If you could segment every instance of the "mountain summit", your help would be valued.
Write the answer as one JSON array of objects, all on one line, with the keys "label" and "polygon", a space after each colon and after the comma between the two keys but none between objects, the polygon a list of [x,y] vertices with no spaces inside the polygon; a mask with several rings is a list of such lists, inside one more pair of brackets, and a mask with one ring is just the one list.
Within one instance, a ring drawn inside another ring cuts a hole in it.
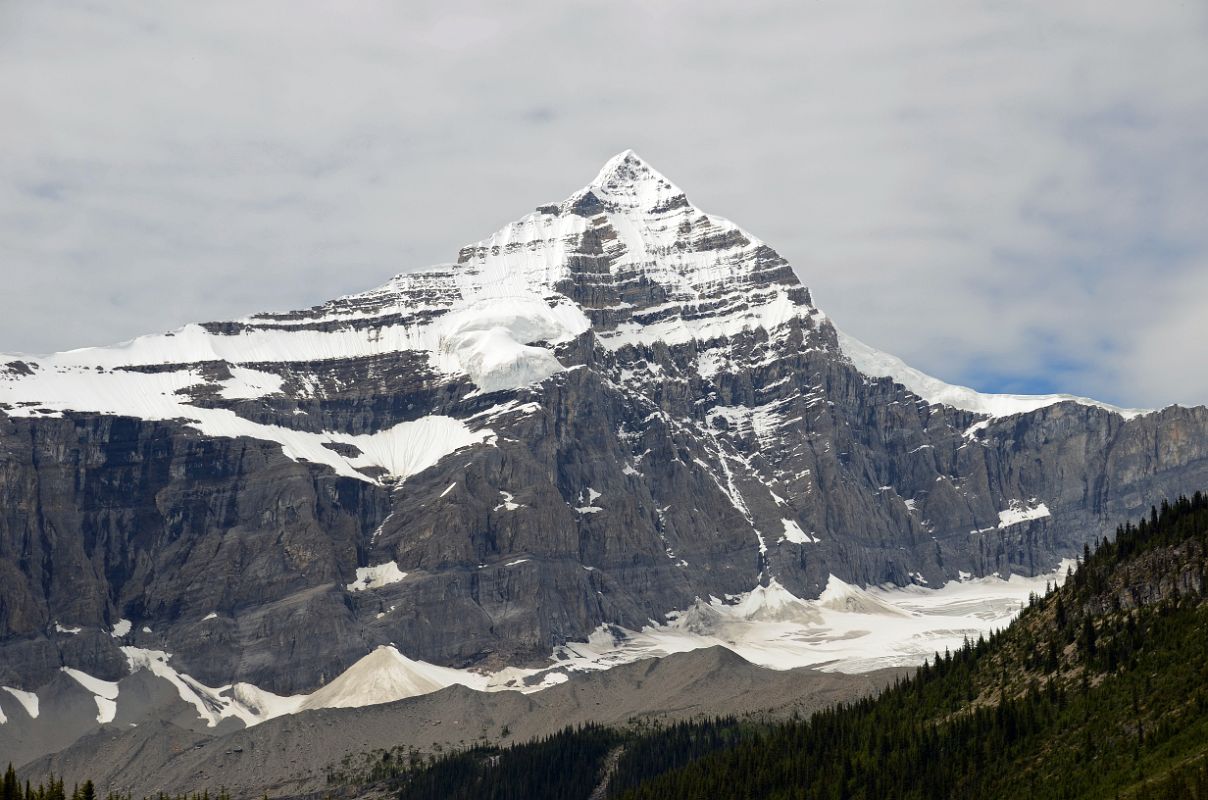
[{"label": "mountain summit", "polygon": [[815,598],[829,585],[912,584],[935,587],[973,575],[1043,573],[1154,501],[1208,484],[1208,412],[1201,408],[1138,414],[1074,398],[985,395],[933,379],[839,332],[775,250],[729,221],[703,212],[637,155],[626,150],[566,201],[540,208],[460,251],[455,264],[399,275],[376,289],[298,311],[194,325],[112,346],[0,361],[0,684],[31,689],[48,681],[62,664],[113,681],[139,662],[166,664],[209,687],[251,683],[284,695],[311,692],[382,646],[393,645],[403,657],[454,667],[541,664],[566,644],[695,614],[721,614],[728,598]]},{"label": "mountain summit", "polygon": [[633,208],[642,212],[648,212],[657,208],[675,205],[686,205],[686,199],[682,191],[629,148],[608,160],[595,178],[584,191],[591,191],[600,197],[620,206]]}]

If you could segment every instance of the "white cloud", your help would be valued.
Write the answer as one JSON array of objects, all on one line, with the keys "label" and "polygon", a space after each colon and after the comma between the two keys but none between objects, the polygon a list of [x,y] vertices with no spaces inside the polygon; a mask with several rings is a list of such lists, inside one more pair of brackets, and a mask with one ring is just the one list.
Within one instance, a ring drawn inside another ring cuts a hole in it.
[{"label": "white cloud", "polygon": [[844,329],[942,377],[990,389],[1034,385],[1143,406],[1208,401],[1208,387],[1168,354],[1203,348],[1208,332],[1190,287],[1208,272],[1208,91],[1208,10],[1186,2],[920,2],[720,4],[671,2],[462,4],[362,3],[51,4],[28,1],[0,5],[0,224],[0,350],[50,350],[114,340],[183,323],[308,304],[375,285],[394,273],[453,259],[459,246],[586,182],[611,153],[632,146],[685,188],[696,204],[740,222],[780,249]]}]

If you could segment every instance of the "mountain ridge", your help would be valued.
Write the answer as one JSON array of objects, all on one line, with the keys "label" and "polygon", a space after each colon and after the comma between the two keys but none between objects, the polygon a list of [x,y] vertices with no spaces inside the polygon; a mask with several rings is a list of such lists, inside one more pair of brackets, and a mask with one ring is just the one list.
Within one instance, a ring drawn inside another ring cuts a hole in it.
[{"label": "mountain ridge", "polygon": [[[456,263],[401,273],[377,288],[346,295],[303,311],[254,313],[227,323],[191,323],[164,334],[149,334],[108,346],[78,348],[49,355],[0,354],[14,373],[14,364],[62,356],[71,365],[118,367],[203,363],[210,361],[274,361],[290,355],[275,351],[248,359],[246,353],[212,346],[220,340],[188,341],[175,358],[169,358],[173,348],[151,346],[157,338],[191,339],[197,328],[210,333],[229,330],[229,326],[282,325],[301,316],[310,325],[341,305],[360,307],[378,298],[404,294],[412,283],[453,284],[466,301],[504,291],[503,297],[530,298],[531,275],[522,261],[505,257],[520,244],[525,229],[553,210],[581,219],[589,206],[591,212],[604,211],[615,230],[617,218],[649,217],[671,211],[688,211],[716,225],[722,237],[738,237],[757,250],[767,245],[731,221],[703,212],[691,205],[685,193],[630,149],[609,159],[591,182],[558,204],[547,205],[462,250]],[[1066,401],[1098,406],[1130,418],[1151,411],[1127,409],[1070,394],[1032,395],[989,394],[945,382],[925,374],[839,330],[839,349],[868,377],[890,377],[929,401],[994,417],[1035,410],[1045,405]],[[570,313],[560,320],[542,319],[523,338],[575,336],[597,326]],[[613,231],[631,264],[636,251],[645,266],[658,261],[647,247],[650,236],[630,230]],[[479,285],[466,277],[466,267],[483,266],[501,253],[505,256]],[[678,281],[669,277],[677,270],[646,271],[645,275],[663,277],[680,289],[692,286],[695,273],[679,270]],[[549,375],[539,370],[524,376],[533,380],[480,386],[486,392],[537,381]],[[813,305],[807,289],[794,274],[788,284],[797,283],[805,292],[801,307],[808,313],[826,317]],[[722,280],[724,265],[715,265],[698,281],[703,287]],[[549,275],[537,284],[549,294],[565,274]],[[342,314],[344,322],[381,319],[381,314]],[[773,270],[782,276],[786,265],[770,250]],[[559,232],[562,238],[581,231],[572,226]],[[545,267],[557,265],[557,258],[540,259]],[[523,281],[511,273],[519,268]],[[415,343],[402,341],[400,350]],[[785,319],[773,316],[773,324]]]},{"label": "mountain ridge", "polygon": [[[865,373],[785,259],[741,227],[692,207],[681,190],[628,151],[562,204],[545,206],[464,249],[449,270],[402,274],[381,287],[308,309],[191,326],[112,347],[0,362],[0,571],[0,683],[32,690],[65,665],[111,681],[130,669],[120,646],[170,653],[173,667],[210,687],[247,682],[286,696],[315,690],[383,644],[396,643],[407,657],[443,666],[487,668],[544,665],[558,648],[613,626],[633,631],[690,609],[699,598],[739,597],[775,583],[797,599],[820,595],[832,575],[850,584],[940,586],[963,575],[1043,574],[1152,497],[1172,496],[1208,481],[1208,411],[1173,408],[1141,415],[1060,400],[1000,418],[929,401],[898,381]],[[355,589],[361,571],[387,568],[399,579]]]}]

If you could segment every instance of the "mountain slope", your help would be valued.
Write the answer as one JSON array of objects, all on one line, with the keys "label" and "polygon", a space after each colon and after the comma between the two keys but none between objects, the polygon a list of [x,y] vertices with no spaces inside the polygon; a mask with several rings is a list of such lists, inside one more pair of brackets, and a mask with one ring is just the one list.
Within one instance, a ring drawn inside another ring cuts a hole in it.
[{"label": "mountain slope", "polygon": [[819,596],[832,576],[851,584],[941,585],[964,574],[1040,574],[1108,531],[1112,520],[1141,512],[1144,499],[1170,497],[1208,483],[1208,410],[1173,408],[1143,415],[1061,397],[1017,399],[980,395],[930,379],[841,335],[783,259],[755,235],[691,205],[682,191],[630,151],[613,158],[588,186],[460,250],[457,263],[399,276],[377,289],[305,310],[203,324],[106,348],[0,360],[0,684],[31,691],[65,665],[114,681],[131,668],[121,646],[166,653],[174,670],[213,688],[247,682],[285,697],[318,689],[380,646],[394,643],[405,657],[458,668],[545,664],[556,648],[617,626],[636,631],[707,598],[735,597],[776,584],[798,599]]}]

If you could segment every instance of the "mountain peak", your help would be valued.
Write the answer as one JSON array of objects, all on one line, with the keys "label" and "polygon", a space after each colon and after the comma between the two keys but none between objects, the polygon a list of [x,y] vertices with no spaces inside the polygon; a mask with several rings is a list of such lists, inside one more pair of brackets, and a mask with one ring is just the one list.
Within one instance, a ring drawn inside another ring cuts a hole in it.
[{"label": "mountain peak", "polygon": [[626,149],[607,161],[593,180],[583,191],[589,191],[602,199],[618,206],[648,211],[686,206],[687,202],[683,192],[674,184],[631,149]]},{"label": "mountain peak", "polygon": [[623,181],[627,179],[632,180],[642,176],[653,175],[663,179],[653,168],[632,149],[625,149],[607,160],[591,184],[592,186],[602,185],[615,180]]}]

